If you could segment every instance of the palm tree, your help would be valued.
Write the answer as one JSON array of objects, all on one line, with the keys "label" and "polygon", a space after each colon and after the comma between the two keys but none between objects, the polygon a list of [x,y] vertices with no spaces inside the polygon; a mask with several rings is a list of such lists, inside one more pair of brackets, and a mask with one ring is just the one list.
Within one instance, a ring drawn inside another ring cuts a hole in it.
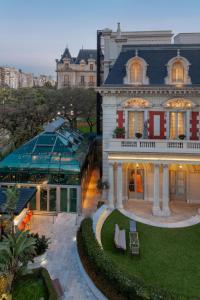
[{"label": "palm tree", "polygon": [[9,216],[10,226],[11,230],[10,230],[13,235],[14,231],[14,214],[16,209],[18,198],[19,200],[19,192],[16,186],[12,186],[14,187],[8,187],[4,192],[4,193],[6,196],[6,203],[4,204],[4,208],[6,212],[7,212]]},{"label": "palm tree", "polygon": [[6,237],[4,236],[3,240],[0,244],[0,273],[5,274],[9,281],[8,288],[8,292],[10,292],[12,285],[13,281],[18,273],[26,268],[29,261],[33,261],[33,257],[35,254],[35,249],[36,241],[34,237],[28,236],[28,232],[19,231],[14,234],[10,234]]}]

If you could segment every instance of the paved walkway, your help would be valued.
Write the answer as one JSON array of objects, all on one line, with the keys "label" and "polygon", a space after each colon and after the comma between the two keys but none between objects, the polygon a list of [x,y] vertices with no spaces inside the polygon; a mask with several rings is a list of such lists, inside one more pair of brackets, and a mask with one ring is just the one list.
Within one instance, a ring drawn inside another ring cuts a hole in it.
[{"label": "paved walkway", "polygon": [[33,217],[32,230],[33,232],[37,232],[40,234],[44,234],[51,238],[51,243],[46,253],[40,257],[35,260],[34,267],[42,266],[48,269],[49,272],[52,279],[58,278],[65,292],[63,300],[94,300],[96,299],[88,287],[85,281],[80,272],[77,264],[77,260],[74,249],[76,232],[77,228],[76,223],[76,214],[71,214],[61,213],[56,217],[54,217],[54,225],[52,216],[46,216],[36,215]]}]

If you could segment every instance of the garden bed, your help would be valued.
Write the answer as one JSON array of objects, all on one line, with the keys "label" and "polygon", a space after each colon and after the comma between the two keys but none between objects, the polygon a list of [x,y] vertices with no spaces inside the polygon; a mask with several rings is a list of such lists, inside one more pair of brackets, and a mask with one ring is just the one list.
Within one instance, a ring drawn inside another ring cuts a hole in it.
[{"label": "garden bed", "polygon": [[37,269],[33,269],[31,273],[21,277],[14,283],[12,295],[12,300],[27,300],[29,299],[34,300],[38,300],[42,299],[47,300],[56,300],[58,299],[56,293],[49,275],[47,270],[43,268],[39,268]]}]

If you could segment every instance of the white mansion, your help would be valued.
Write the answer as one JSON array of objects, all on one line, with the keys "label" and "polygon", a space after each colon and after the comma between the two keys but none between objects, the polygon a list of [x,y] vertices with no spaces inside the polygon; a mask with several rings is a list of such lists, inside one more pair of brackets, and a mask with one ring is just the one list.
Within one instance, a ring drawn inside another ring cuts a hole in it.
[{"label": "white mansion", "polygon": [[74,87],[93,88],[96,84],[96,50],[84,49],[80,50],[77,57],[72,57],[67,47],[62,55],[60,60],[56,59],[57,84],[58,89],[66,87]]},{"label": "white mansion", "polygon": [[200,114],[200,33],[179,34],[172,39],[173,35],[171,31],[121,32],[119,24],[116,32],[106,29],[102,31],[102,38],[104,42],[104,83],[96,89],[103,96],[103,180],[109,180],[109,193],[108,198],[110,207],[122,208],[127,200],[151,201],[153,214],[159,216],[170,216],[169,201],[177,200],[189,203],[200,203]]}]

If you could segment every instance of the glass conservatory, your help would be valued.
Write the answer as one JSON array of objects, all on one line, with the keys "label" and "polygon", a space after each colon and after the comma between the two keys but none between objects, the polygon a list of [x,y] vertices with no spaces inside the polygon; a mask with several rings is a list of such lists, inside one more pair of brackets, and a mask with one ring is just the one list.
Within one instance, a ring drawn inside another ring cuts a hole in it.
[{"label": "glass conservatory", "polygon": [[0,162],[0,180],[1,186],[7,186],[17,184],[21,187],[36,187],[37,190],[36,195],[30,204],[31,209],[46,211],[58,211],[75,212],[81,209],[81,196],[84,185],[87,181],[86,178],[92,159],[92,148],[93,140],[91,137],[71,128],[62,118],[60,118],[50,123],[44,128],[44,131],[10,154]]}]

